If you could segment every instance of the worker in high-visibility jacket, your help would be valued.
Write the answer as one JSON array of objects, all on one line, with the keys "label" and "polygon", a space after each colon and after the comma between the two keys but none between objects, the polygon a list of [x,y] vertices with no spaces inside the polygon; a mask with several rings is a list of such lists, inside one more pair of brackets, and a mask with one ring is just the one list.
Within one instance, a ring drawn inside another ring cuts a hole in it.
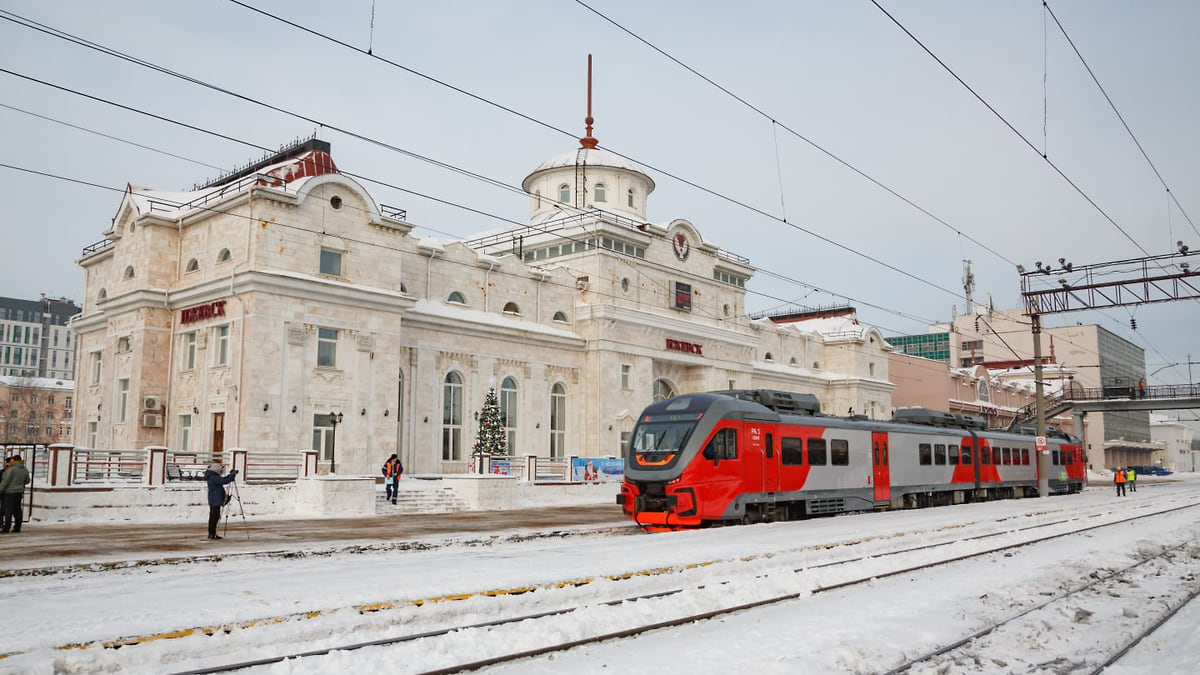
[{"label": "worker in high-visibility jacket", "polygon": [[1125,485],[1127,476],[1125,470],[1119,467],[1114,470],[1114,484],[1115,482],[1117,496],[1125,496]]},{"label": "worker in high-visibility jacket", "polygon": [[1134,469],[1128,468],[1126,474],[1126,483],[1130,491],[1136,492],[1136,473]]},{"label": "worker in high-visibility jacket", "polygon": [[382,467],[381,471],[385,479],[385,499],[389,501],[393,504],[397,504],[398,483],[403,473],[403,466],[397,454],[392,454]]}]

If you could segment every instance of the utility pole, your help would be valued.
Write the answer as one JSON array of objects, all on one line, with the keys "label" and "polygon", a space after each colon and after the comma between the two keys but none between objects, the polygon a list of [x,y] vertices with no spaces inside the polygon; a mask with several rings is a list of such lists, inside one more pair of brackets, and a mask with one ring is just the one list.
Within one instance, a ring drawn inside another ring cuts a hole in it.
[{"label": "utility pole", "polygon": [[1035,313],[1030,315],[1032,326],[1035,390],[1036,433],[1035,452],[1037,464],[1039,496],[1043,498],[1049,496],[1049,473],[1050,469],[1049,454],[1046,441],[1047,430],[1045,417],[1046,411],[1043,381],[1043,372],[1041,348],[1041,327],[1040,314]]}]

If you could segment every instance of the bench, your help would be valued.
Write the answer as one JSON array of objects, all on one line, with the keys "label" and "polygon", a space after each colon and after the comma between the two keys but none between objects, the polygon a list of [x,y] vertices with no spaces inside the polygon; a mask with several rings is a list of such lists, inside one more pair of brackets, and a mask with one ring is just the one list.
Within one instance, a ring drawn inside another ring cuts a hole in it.
[{"label": "bench", "polygon": [[185,471],[177,464],[167,464],[166,469],[166,477],[168,481],[183,480],[202,480],[203,476],[199,475],[194,471]]}]

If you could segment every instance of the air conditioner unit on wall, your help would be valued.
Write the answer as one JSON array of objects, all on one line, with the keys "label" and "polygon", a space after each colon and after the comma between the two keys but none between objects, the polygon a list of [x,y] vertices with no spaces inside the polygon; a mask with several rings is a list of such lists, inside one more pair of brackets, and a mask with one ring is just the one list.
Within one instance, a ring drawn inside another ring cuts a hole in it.
[{"label": "air conditioner unit on wall", "polygon": [[162,404],[161,399],[157,396],[146,396],[142,398],[142,410],[151,411],[156,411],[162,409]]},{"label": "air conditioner unit on wall", "polygon": [[162,427],[163,421],[163,416],[160,414],[148,413],[142,415],[142,426],[149,428],[158,428]]}]

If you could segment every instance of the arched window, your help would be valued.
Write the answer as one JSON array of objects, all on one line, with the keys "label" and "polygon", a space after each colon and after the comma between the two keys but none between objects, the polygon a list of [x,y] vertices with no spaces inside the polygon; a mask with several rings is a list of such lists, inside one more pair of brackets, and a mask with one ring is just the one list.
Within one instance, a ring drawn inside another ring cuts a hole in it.
[{"label": "arched window", "polygon": [[442,461],[462,460],[463,389],[462,378],[457,372],[449,372],[444,381],[443,391],[442,450]]},{"label": "arched window", "polygon": [[107,292],[105,288],[101,288],[97,296],[97,302],[103,301],[107,299]]},{"label": "arched window", "polygon": [[219,253],[217,257],[217,263],[224,262],[231,260],[231,253],[229,249],[223,248]]},{"label": "arched window", "polygon": [[635,199],[634,191],[631,187],[627,192],[627,205],[630,207],[634,207],[634,203]]},{"label": "arched window", "polygon": [[772,353],[770,352],[766,352],[764,358],[764,360],[768,362],[772,362],[774,361],[774,357]]},{"label": "arched window", "polygon": [[653,401],[660,401],[677,396],[678,392],[670,382],[664,379],[657,379],[653,384]]},{"label": "arched window", "polygon": [[446,302],[457,304],[465,304],[465,299],[462,293],[456,291],[452,291],[449,295]]},{"label": "arched window", "polygon": [[503,313],[513,315],[519,316],[520,312],[519,308],[517,304],[513,302],[509,302],[504,305]]},{"label": "arched window", "polygon": [[550,394],[550,457],[557,458],[565,456],[566,420],[566,389],[562,383],[555,383],[552,388]]},{"label": "arched window", "polygon": [[795,357],[791,357],[793,358],[790,358],[789,365],[794,366],[798,366],[798,361]]},{"label": "arched window", "polygon": [[606,202],[606,189],[604,183],[597,183],[594,188],[594,202]]},{"label": "arched window", "polygon": [[193,258],[188,261],[184,272],[193,272],[198,270],[198,259]]},{"label": "arched window", "polygon": [[977,399],[981,401],[990,402],[990,390],[988,384],[988,380],[985,378],[981,378],[977,384]]},{"label": "arched window", "polygon": [[134,278],[135,274],[134,267],[132,266],[126,266],[124,273],[124,279],[130,279]]},{"label": "arched window", "polygon": [[567,315],[561,311],[556,311],[553,316],[553,321],[567,323],[568,321]]},{"label": "arched window", "polygon": [[499,404],[501,416],[501,423],[505,431],[507,454],[515,456],[517,444],[518,400],[517,384],[514,378],[508,376],[502,381],[499,399]]},{"label": "arched window", "polygon": [[570,189],[569,185],[565,184],[559,185],[559,201],[562,203],[570,203],[571,197]]}]

